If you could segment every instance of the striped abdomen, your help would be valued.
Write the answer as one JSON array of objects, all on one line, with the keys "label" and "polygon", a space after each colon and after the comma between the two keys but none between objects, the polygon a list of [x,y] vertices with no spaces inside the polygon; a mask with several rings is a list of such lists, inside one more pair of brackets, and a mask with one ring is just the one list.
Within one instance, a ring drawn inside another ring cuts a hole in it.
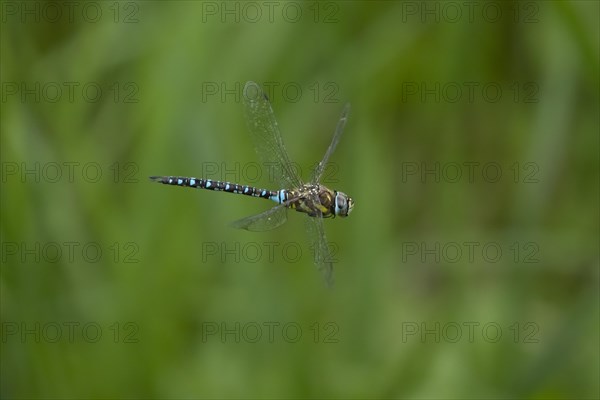
[{"label": "striped abdomen", "polygon": [[288,197],[287,190],[272,191],[245,185],[240,185],[228,182],[216,181],[208,179],[189,177],[165,176],[152,176],[149,180],[160,183],[178,186],[204,189],[217,191],[221,191],[269,199],[278,203],[279,204],[286,201]]}]

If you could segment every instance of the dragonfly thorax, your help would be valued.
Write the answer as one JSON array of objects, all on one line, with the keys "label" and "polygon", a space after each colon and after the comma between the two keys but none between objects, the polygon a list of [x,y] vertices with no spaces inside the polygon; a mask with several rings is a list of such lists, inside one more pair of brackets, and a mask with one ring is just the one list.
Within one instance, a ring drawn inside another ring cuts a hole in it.
[{"label": "dragonfly thorax", "polygon": [[307,184],[296,190],[291,190],[287,192],[286,197],[288,200],[288,207],[307,214],[312,217],[317,217],[328,218],[337,216],[344,217],[348,216],[353,207],[353,200],[344,193],[332,190],[319,184]]}]

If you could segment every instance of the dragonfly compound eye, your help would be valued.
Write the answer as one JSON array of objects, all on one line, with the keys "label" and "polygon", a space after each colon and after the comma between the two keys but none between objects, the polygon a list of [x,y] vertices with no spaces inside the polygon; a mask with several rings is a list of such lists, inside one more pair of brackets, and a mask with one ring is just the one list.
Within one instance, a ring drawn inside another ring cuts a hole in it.
[{"label": "dragonfly compound eye", "polygon": [[341,217],[347,217],[352,210],[353,206],[353,200],[343,192],[337,192],[335,199],[335,214]]}]

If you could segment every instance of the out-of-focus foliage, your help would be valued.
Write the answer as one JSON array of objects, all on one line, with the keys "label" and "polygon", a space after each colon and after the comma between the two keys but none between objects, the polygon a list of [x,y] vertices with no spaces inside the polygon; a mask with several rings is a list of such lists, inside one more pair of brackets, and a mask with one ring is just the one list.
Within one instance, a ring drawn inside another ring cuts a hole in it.
[{"label": "out-of-focus foliage", "polygon": [[[369,2],[116,2],[60,3],[4,1],[2,5],[1,44],[2,263],[0,280],[2,325],[0,394],[9,398],[599,398],[599,366],[599,7],[597,2]],[[324,221],[335,259],[336,285],[328,290],[313,266],[301,214],[290,213],[288,223],[273,232],[254,233],[228,228],[230,221],[268,209],[271,204],[245,197],[155,185],[147,181],[149,175],[192,175],[272,188],[247,136],[240,95],[247,79],[267,87],[288,151],[307,180],[310,166],[322,158],[344,103],[352,103],[350,119],[323,183],[350,194],[357,203],[350,218]]]}]

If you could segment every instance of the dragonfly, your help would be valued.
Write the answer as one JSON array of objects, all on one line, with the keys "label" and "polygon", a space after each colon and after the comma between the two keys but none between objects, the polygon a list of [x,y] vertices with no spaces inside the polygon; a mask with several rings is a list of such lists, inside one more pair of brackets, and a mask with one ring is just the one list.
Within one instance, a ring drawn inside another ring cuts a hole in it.
[{"label": "dragonfly", "polygon": [[286,222],[288,209],[306,214],[306,228],[314,255],[314,262],[324,275],[325,281],[330,287],[333,283],[333,264],[325,232],[323,218],[347,217],[352,211],[354,206],[354,200],[342,191],[333,190],[319,183],[322,177],[330,158],[339,142],[348,119],[350,104],[345,105],[334,132],[333,138],[322,159],[313,170],[309,182],[304,183],[291,162],[286,149],[271,105],[268,97],[257,83],[250,81],[245,84],[243,98],[246,122],[256,151],[263,164],[273,166],[273,176],[279,187],[276,191],[233,183],[201,178],[176,176],[150,176],[151,181],[168,185],[227,192],[271,200],[278,204],[264,212],[232,222],[232,227],[253,231],[266,231],[274,229]]}]

